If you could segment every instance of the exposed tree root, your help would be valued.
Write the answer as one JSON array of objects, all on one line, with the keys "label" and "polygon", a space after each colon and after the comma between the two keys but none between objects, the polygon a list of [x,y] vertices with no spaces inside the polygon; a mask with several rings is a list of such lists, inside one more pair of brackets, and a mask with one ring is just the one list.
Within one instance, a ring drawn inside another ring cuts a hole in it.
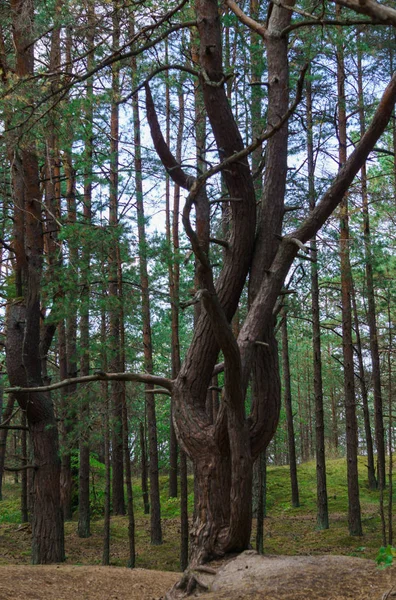
[{"label": "exposed tree root", "polygon": [[169,591],[165,596],[165,600],[177,600],[191,596],[193,594],[209,592],[211,582],[217,573],[217,571],[209,566],[198,565],[196,566],[192,566],[185,570],[180,580]]}]

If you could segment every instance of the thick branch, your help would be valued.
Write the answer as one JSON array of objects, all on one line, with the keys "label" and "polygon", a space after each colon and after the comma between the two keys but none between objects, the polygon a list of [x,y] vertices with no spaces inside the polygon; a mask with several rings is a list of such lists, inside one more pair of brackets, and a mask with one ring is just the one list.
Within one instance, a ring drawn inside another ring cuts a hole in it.
[{"label": "thick branch", "polygon": [[294,232],[283,238],[270,270],[264,278],[239,335],[238,342],[241,353],[244,385],[247,386],[251,366],[254,343],[258,338],[260,331],[261,324],[266,322],[270,317],[288,271],[298,251],[298,247],[295,241],[297,239],[304,243],[314,236],[341,201],[353,180],[386,127],[391,117],[396,100],[396,73],[386,89],[375,113],[370,126],[322,199],[303,224]]},{"label": "thick branch", "polygon": [[251,143],[240,151],[233,154],[207,171],[195,180],[191,187],[189,196],[186,201],[186,207],[188,204],[188,214],[195,198],[200,190],[208,179],[214,175],[222,171],[234,163],[237,163],[251,154],[256,149],[279,131],[292,115],[301,101],[305,74],[309,65],[306,64],[301,71],[297,86],[295,99],[291,106],[276,124],[268,124],[266,130]]},{"label": "thick branch", "polygon": [[145,373],[108,373],[101,372],[91,375],[66,379],[56,383],[45,386],[35,387],[15,387],[5,388],[4,391],[8,393],[15,393],[22,392],[26,393],[43,392],[51,391],[69,386],[70,385],[82,384],[97,381],[108,381],[112,380],[145,383],[161,386],[167,390],[172,391],[173,383],[170,379]]},{"label": "thick branch", "polygon": [[392,8],[379,3],[375,0],[333,0],[338,4],[361,14],[364,14],[384,24],[388,24],[396,27],[396,10]]},{"label": "thick branch", "polygon": [[154,146],[167,172],[176,184],[185,189],[190,189],[195,179],[186,174],[174,157],[162,134],[158,120],[150,87],[146,81],[145,85],[146,97],[146,105],[147,117]]},{"label": "thick branch", "polygon": [[266,27],[260,24],[256,21],[244,13],[242,10],[234,0],[226,0],[226,4],[238,18],[240,21],[263,38],[265,39],[267,32]]},{"label": "thick branch", "polygon": [[304,243],[311,239],[319,230],[341,201],[356,175],[370,154],[379,138],[384,131],[391,117],[396,100],[396,74],[394,74],[383,95],[372,120],[370,126],[356,147],[328,190],[307,219],[298,229],[289,236],[290,241],[294,238],[299,240]]}]

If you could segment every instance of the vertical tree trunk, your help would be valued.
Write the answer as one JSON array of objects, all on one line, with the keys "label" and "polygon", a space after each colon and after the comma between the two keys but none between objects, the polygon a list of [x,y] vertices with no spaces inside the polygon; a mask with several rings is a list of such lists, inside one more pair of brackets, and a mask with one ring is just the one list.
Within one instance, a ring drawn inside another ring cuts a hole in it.
[{"label": "vertical tree trunk", "polygon": [[139,424],[140,438],[141,466],[141,482],[144,511],[145,514],[149,514],[150,510],[149,498],[148,493],[148,485],[147,462],[146,444],[145,427],[141,420]]},{"label": "vertical tree trunk", "polygon": [[[15,148],[15,159],[13,163],[13,191],[15,206],[14,225],[15,237],[14,242],[16,266],[16,284],[19,301],[9,305],[7,311],[7,368],[11,386],[42,385],[40,334],[40,290],[43,261],[43,240],[39,170],[35,146],[30,142],[26,142],[21,150]],[[58,436],[57,425],[50,396],[44,393],[25,394],[17,393],[16,398],[22,409],[26,411],[36,467],[33,485],[32,546],[32,560],[34,564],[64,561],[63,519],[60,504],[60,462],[58,452]],[[33,1],[11,0],[11,9],[13,28],[13,39],[16,56],[16,75],[22,80],[34,73],[34,49],[33,38],[34,6]]]},{"label": "vertical tree trunk", "polygon": [[[179,258],[177,254],[179,248],[172,247],[171,217],[170,198],[170,176],[166,173],[166,234],[168,258],[168,271],[171,311],[171,333],[172,377],[174,379],[178,373],[174,374],[174,355],[179,353],[178,324],[178,312],[179,308],[178,289],[178,274],[179,266],[178,262]],[[178,493],[178,481],[177,477],[178,467],[178,447],[175,429],[173,421],[173,403],[171,397],[170,406],[170,424],[169,447],[169,497],[177,497]],[[181,84],[178,89],[179,97],[179,120],[176,144],[176,161],[181,162],[181,148],[184,123],[184,96]],[[169,76],[167,72],[166,77],[165,104],[166,106],[166,144],[170,147],[170,99]],[[180,195],[180,191],[179,186],[175,185],[174,192],[174,205],[177,201],[175,197]],[[165,41],[165,60],[169,64],[168,47],[168,40]],[[177,211],[176,216],[177,223],[179,216]]]},{"label": "vertical tree trunk", "polygon": [[351,299],[354,317],[354,324],[356,340],[356,353],[358,358],[359,368],[359,379],[361,392],[363,412],[365,433],[366,441],[368,478],[369,488],[373,490],[377,488],[377,483],[375,475],[373,445],[371,429],[367,387],[366,382],[366,378],[363,359],[363,353],[360,334],[360,328],[356,303],[355,290],[353,286]]},{"label": "vertical tree trunk", "polygon": [[[318,257],[316,238],[312,238],[310,246],[311,256],[311,296],[312,334],[314,379],[315,413],[315,426],[317,497],[317,528],[320,530],[329,528],[325,448],[325,432],[323,400],[322,361],[321,357],[319,287],[318,267],[317,263]],[[311,80],[307,79],[306,88],[307,107],[306,111],[307,123],[307,146],[308,178],[310,211],[314,210],[316,203],[315,180],[315,167],[313,141],[312,89]]]},{"label": "vertical tree trunk", "polygon": [[[103,540],[102,565],[106,566],[110,564],[110,531],[111,509],[111,470],[110,447],[110,406],[108,390],[108,383],[104,380],[101,384],[101,391],[103,406],[104,449],[105,469],[104,506],[104,523]],[[101,362],[103,370],[106,372],[107,368],[107,354],[106,350],[107,338],[107,325],[104,305],[101,312],[101,342],[102,346],[101,355]],[[103,289],[103,299],[105,296],[105,292]]]},{"label": "vertical tree trunk", "polygon": [[27,438],[27,433],[26,429],[27,423],[25,410],[21,412],[21,427],[23,428],[21,432],[21,446],[22,458],[21,465],[23,469],[21,475],[21,522],[26,524],[29,520],[28,501],[28,480],[26,467],[28,463],[28,459]]},{"label": "vertical tree trunk", "polygon": [[[80,421],[79,458],[79,504],[78,535],[83,538],[90,537],[90,484],[89,480],[90,472],[89,420],[89,393],[83,391],[79,415]],[[86,90],[86,107],[85,111],[86,127],[84,146],[84,190],[83,227],[90,227],[91,221],[93,158],[93,111],[94,91],[92,77],[87,81]],[[81,358],[80,369],[81,375],[88,375],[90,370],[90,339],[89,328],[90,324],[89,311],[90,284],[89,278],[91,255],[87,242],[82,245],[81,254],[81,272],[82,294],[80,321],[80,346]],[[88,71],[93,68],[94,60],[95,14],[93,5],[90,1],[87,5],[87,46],[88,50],[87,61]]]},{"label": "vertical tree trunk", "polygon": [[295,443],[292,406],[291,385],[289,355],[288,335],[287,328],[287,314],[285,308],[282,311],[282,322],[281,326],[282,338],[282,359],[283,373],[284,395],[284,401],[286,416],[288,445],[289,461],[292,497],[292,507],[300,507],[297,474],[297,468]]},{"label": "vertical tree trunk", "polygon": [[390,294],[388,290],[387,300],[388,326],[388,348],[387,357],[388,379],[388,408],[389,412],[388,435],[389,470],[388,513],[388,541],[389,545],[393,546],[393,421],[393,393],[392,370],[392,356],[393,346],[392,323],[391,313]]},{"label": "vertical tree trunk", "polygon": [[259,462],[258,469],[258,491],[257,514],[257,524],[256,545],[256,549],[260,554],[264,554],[264,519],[266,515],[267,481],[267,466],[266,451],[259,454],[258,460]]},{"label": "vertical tree trunk", "polygon": [[[0,500],[2,500],[2,489],[6,451],[8,428],[1,428],[0,431]],[[7,403],[0,416],[1,420],[0,423],[9,424],[12,415],[15,402],[14,394],[10,394],[8,397]]]},{"label": "vertical tree trunk", "polygon": [[124,456],[125,472],[127,496],[128,529],[129,556],[128,563],[128,568],[134,568],[135,566],[136,555],[135,546],[135,525],[133,501],[132,479],[131,468],[131,463],[129,446],[128,427],[128,415],[126,401],[123,404],[123,442]]},{"label": "vertical tree trunk", "polygon": [[[112,92],[110,126],[110,179],[109,202],[109,222],[111,233],[111,244],[109,248],[109,298],[111,303],[109,313],[109,346],[110,352],[109,367],[112,372],[121,372],[121,347],[120,343],[121,309],[118,280],[118,247],[119,243],[118,218],[118,197],[119,179],[118,172],[119,150],[119,107],[117,103],[120,91],[120,84],[119,63],[114,63],[112,67]],[[110,388],[112,411],[112,493],[113,514],[120,515],[125,515],[124,481],[122,413],[124,387],[122,382],[110,381]],[[118,51],[120,34],[119,14],[120,6],[118,0],[113,1],[113,36],[112,40],[114,53]]]},{"label": "vertical tree trunk", "polygon": [[[367,189],[367,179],[366,166],[364,163],[361,170],[361,192],[362,198],[364,247],[366,278],[366,285],[368,305],[367,318],[370,336],[370,348],[372,368],[373,391],[374,401],[374,415],[375,435],[377,454],[377,469],[378,487],[381,489],[385,487],[385,437],[383,417],[383,406],[381,384],[381,376],[378,337],[376,318],[375,294],[373,270],[373,258],[370,229],[369,205],[369,201]],[[366,131],[365,122],[364,97],[363,92],[362,59],[361,52],[359,49],[358,54],[358,83],[359,105],[360,133],[362,137]]]},{"label": "vertical tree trunk", "polygon": [[[147,373],[153,373],[153,356],[151,330],[151,321],[149,287],[147,263],[147,246],[145,230],[145,222],[143,198],[140,123],[138,100],[138,94],[135,94],[133,101],[134,135],[135,153],[136,202],[138,226],[140,279],[142,294],[143,345],[144,355],[144,368]],[[159,480],[158,452],[155,397],[152,392],[153,386],[147,384],[145,387],[149,448],[150,505],[151,513],[151,543],[155,545],[162,544],[162,533],[160,507]]]},{"label": "vertical tree trunk", "polygon": [[[346,432],[348,492],[348,523],[350,535],[362,536],[362,528],[359,495],[358,468],[357,456],[358,452],[358,433],[356,413],[356,400],[355,395],[351,305],[352,279],[349,250],[350,241],[348,207],[348,199],[345,195],[340,206],[340,242],[341,276],[342,323],[343,345],[344,385]],[[347,131],[345,97],[345,82],[344,49],[341,41],[339,42],[337,52],[338,121],[339,133],[339,162],[340,168],[344,165],[347,159]],[[337,4],[337,16],[340,17],[341,9]]]}]

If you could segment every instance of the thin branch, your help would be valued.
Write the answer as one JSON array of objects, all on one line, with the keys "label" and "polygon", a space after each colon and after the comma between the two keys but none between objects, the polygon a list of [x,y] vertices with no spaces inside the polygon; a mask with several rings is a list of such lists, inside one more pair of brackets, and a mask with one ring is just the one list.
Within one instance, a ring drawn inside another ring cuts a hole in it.
[{"label": "thin branch", "polygon": [[298,253],[297,252],[296,258],[301,258],[299,259],[307,260],[313,263],[317,263],[317,260],[311,257],[312,256],[305,255]]},{"label": "thin branch", "polygon": [[24,465],[24,466],[12,468],[13,467],[3,467],[3,470],[9,472],[18,472],[30,469],[38,470],[36,469],[40,468],[36,465]]},{"label": "thin branch", "polygon": [[290,25],[282,30],[281,37],[288,35],[292,31],[302,27],[318,26],[339,26],[374,25],[386,25],[378,20],[356,19],[347,19],[343,20],[327,19],[311,19],[304,21],[300,21]]},{"label": "thin branch", "polygon": [[185,72],[197,77],[199,77],[199,72],[195,70],[184,65],[174,64],[170,65],[164,65],[156,69],[149,74],[147,78],[126,96],[115,103],[118,105],[125,103],[129,100],[142,89],[157,75],[162,72],[170,70],[177,70]]},{"label": "thin branch", "polygon": [[132,373],[128,372],[122,373],[109,373],[99,372],[92,375],[66,379],[56,383],[45,386],[31,387],[23,388],[25,387],[16,386],[3,389],[7,393],[19,393],[17,392],[29,393],[44,392],[51,391],[72,385],[88,383],[96,381],[109,381],[113,380],[120,381],[127,381],[152,384],[160,386],[171,392],[173,387],[173,383],[170,379],[145,373]]},{"label": "thin branch", "polygon": [[4,241],[4,239],[0,238],[0,243],[4,248],[10,252],[15,254],[15,250],[9,244]]},{"label": "thin branch", "polygon": [[212,238],[213,237],[209,238],[210,243],[211,242],[221,246],[227,249],[229,248],[229,244],[227,241],[219,239],[220,238]]}]

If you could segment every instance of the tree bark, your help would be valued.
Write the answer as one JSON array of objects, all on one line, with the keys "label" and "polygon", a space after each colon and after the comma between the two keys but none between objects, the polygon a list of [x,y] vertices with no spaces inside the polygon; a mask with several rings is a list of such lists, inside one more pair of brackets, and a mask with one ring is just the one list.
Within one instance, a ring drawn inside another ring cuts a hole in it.
[{"label": "tree bark", "polygon": [[[368,303],[367,320],[369,328],[370,338],[370,349],[372,368],[372,378],[373,382],[375,438],[377,453],[377,471],[378,487],[382,490],[385,486],[385,474],[386,470],[385,459],[385,436],[383,414],[383,405],[381,383],[381,375],[376,312],[375,294],[373,268],[373,256],[370,229],[369,202],[367,187],[367,179],[366,166],[364,163],[361,170],[361,192],[363,205],[362,209],[363,215],[363,230],[367,297]],[[359,105],[360,135],[363,136],[365,132],[365,122],[363,88],[362,65],[362,60],[361,51],[358,51],[358,83]]]},{"label": "tree bark", "polygon": [[[0,500],[2,500],[2,490],[4,470],[5,461],[8,430],[7,428],[1,428],[0,431]],[[15,402],[14,396],[11,394],[9,394],[6,406],[2,411],[1,416],[1,423],[9,424],[9,421],[12,415]],[[1,385],[2,387],[2,380]]]},{"label": "tree bark", "polygon": [[363,358],[363,353],[360,334],[360,328],[356,303],[355,290],[353,286],[351,299],[354,317],[354,324],[356,340],[356,351],[359,367],[359,379],[361,392],[363,413],[367,453],[367,464],[369,488],[373,490],[377,488],[377,482],[375,474],[373,446],[368,399],[368,395]]},{"label": "tree bark", "polygon": [[[340,245],[342,321],[344,380],[345,413],[346,429],[348,491],[348,523],[350,535],[361,536],[362,530],[359,493],[358,470],[358,430],[356,412],[356,408],[352,330],[352,313],[351,309],[352,277],[349,252],[350,240],[348,205],[348,197],[344,195],[340,207]],[[336,53],[337,63],[338,114],[339,134],[339,160],[340,168],[347,162],[347,122],[345,101],[345,82],[344,49],[341,41]],[[337,16],[340,17],[340,9],[337,5]]]},{"label": "tree bark", "polygon": [[[329,528],[326,470],[325,447],[325,432],[323,398],[322,364],[321,353],[320,309],[319,298],[318,254],[317,250],[316,237],[311,240],[310,246],[311,258],[311,294],[312,330],[313,361],[314,375],[315,415],[315,431],[317,491],[317,528],[320,530]],[[308,187],[310,210],[314,210],[316,202],[315,181],[315,167],[313,141],[312,89],[311,81],[309,79],[306,84],[307,112],[307,149],[308,171]]]},{"label": "tree bark", "polygon": [[[79,440],[79,515],[77,533],[82,538],[90,537],[90,484],[89,480],[90,472],[89,420],[89,393],[87,389],[80,403],[80,426],[82,427]],[[85,109],[86,129],[84,144],[84,194],[83,217],[83,227],[89,227],[91,223],[92,197],[93,153],[93,112],[94,90],[92,77],[87,81],[86,90],[87,104]],[[81,303],[80,326],[80,343],[81,359],[80,368],[82,376],[88,375],[90,370],[90,322],[89,307],[90,285],[89,277],[91,257],[91,252],[88,244],[84,243],[81,250],[81,277],[83,298]],[[89,71],[94,64],[95,13],[93,3],[88,2],[87,7],[87,65]]]},{"label": "tree bark", "polygon": [[288,446],[289,462],[292,498],[292,507],[300,507],[297,473],[297,468],[295,442],[292,405],[290,368],[289,359],[289,350],[287,326],[287,314],[285,309],[281,310],[282,320],[281,330],[282,334],[282,359],[283,373],[284,395],[284,402],[286,415]]},{"label": "tree bark", "polygon": [[[11,385],[43,385],[42,372],[40,336],[41,313],[40,308],[40,290],[43,262],[43,239],[38,160],[33,142],[27,141],[22,148],[14,149],[19,158],[14,163],[13,190],[15,206],[16,258],[16,273],[17,291],[21,299],[7,306],[7,338],[6,343],[8,375]],[[50,394],[39,392],[34,394],[16,393],[16,398],[22,409],[26,411],[36,467],[33,485],[32,546],[32,560],[34,564],[64,561],[63,519],[60,504],[60,463],[58,451],[58,432]],[[34,5],[32,1],[12,0],[11,7],[14,46],[16,54],[16,73],[22,80],[34,73],[34,48],[33,40]]]},{"label": "tree bark", "polygon": [[[111,234],[111,240],[109,250],[109,293],[110,303],[109,316],[109,347],[110,351],[109,362],[109,369],[115,372],[121,372],[121,347],[120,342],[121,312],[121,301],[118,280],[118,254],[119,236],[118,207],[119,179],[118,172],[119,150],[119,107],[117,103],[120,92],[120,81],[119,64],[115,63],[112,67],[112,93],[110,127],[110,165],[109,214],[109,223]],[[113,514],[118,515],[125,515],[123,448],[123,424],[122,416],[123,394],[123,382],[111,381],[110,388],[112,411],[112,493]],[[118,52],[120,41],[119,4],[118,0],[113,1],[113,51]]]},{"label": "tree bark", "polygon": [[[137,94],[133,102],[134,122],[135,157],[136,189],[136,201],[138,225],[140,278],[142,294],[143,345],[144,353],[144,365],[146,373],[153,373],[153,355],[151,329],[151,319],[147,259],[147,246],[145,230],[145,222],[143,199],[140,130],[140,119]],[[153,386],[149,384],[145,387],[149,449],[150,504],[151,514],[151,543],[155,545],[162,544],[162,533],[160,507],[159,480],[158,451],[155,398],[152,392]]]},{"label": "tree bark", "polygon": [[[221,272],[215,287],[209,259],[190,220],[190,213],[213,170],[209,170],[197,179],[187,176],[171,154],[160,131],[150,91],[146,85],[146,104],[149,123],[155,147],[171,177],[189,192],[183,214],[183,223],[198,262],[200,288],[197,297],[203,305],[186,359],[172,387],[175,406],[175,422],[180,443],[193,460],[197,481],[197,509],[192,532],[192,562],[200,562],[230,551],[246,548],[250,538],[251,515],[245,513],[251,501],[252,462],[270,440],[276,426],[279,407],[279,386],[276,343],[274,337],[273,309],[288,271],[300,245],[311,239],[335,208],[389,120],[391,107],[396,94],[396,78],[389,86],[368,131],[346,164],[308,218],[292,233],[279,239],[273,234],[279,231],[282,223],[284,186],[275,179],[282,178],[275,170],[276,161],[266,166],[279,190],[279,198],[272,205],[268,189],[268,203],[263,205],[262,232],[269,231],[254,247],[263,259],[256,261],[256,286],[247,317],[236,342],[230,326],[252,258],[255,223],[255,198],[254,187],[243,144],[224,91],[219,11],[216,0],[197,0],[196,7],[200,45],[199,60],[205,107],[223,164],[218,170],[222,169],[230,198],[237,198],[239,202],[231,202],[231,220],[230,237]],[[222,400],[215,424],[206,414],[206,398],[219,348],[223,351],[225,381]],[[258,346],[261,352],[259,364],[261,392],[248,419],[244,414],[244,401],[253,362],[258,354]],[[276,48],[276,32],[290,11],[274,5],[271,14],[273,33],[271,43]],[[277,76],[269,80],[275,96],[281,101],[285,92]],[[279,121],[279,106],[275,107],[270,120],[279,126],[272,133],[281,131],[283,121]],[[274,68],[284,84],[285,77],[277,64]],[[283,144],[280,149],[284,166],[287,146]],[[286,50],[288,42],[280,40]]]},{"label": "tree bark", "polygon": [[148,492],[148,482],[147,463],[146,444],[145,427],[142,421],[139,423],[140,441],[141,463],[141,482],[144,511],[145,515],[150,513],[150,508]]}]

